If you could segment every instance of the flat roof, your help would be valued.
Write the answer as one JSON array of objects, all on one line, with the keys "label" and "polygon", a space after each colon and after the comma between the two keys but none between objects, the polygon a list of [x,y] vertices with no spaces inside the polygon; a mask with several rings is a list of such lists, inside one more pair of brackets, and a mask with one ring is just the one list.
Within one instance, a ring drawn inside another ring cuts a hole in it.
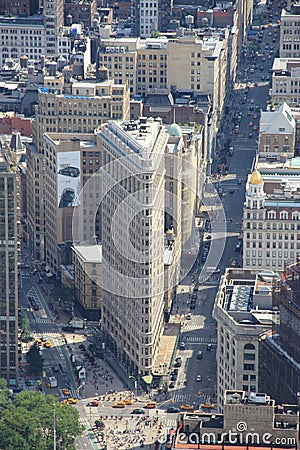
[{"label": "flat roof", "polygon": [[73,243],[73,248],[77,255],[82,258],[85,262],[90,263],[102,264],[102,245],[100,244],[90,244],[86,245],[78,244],[80,245],[74,244]]}]

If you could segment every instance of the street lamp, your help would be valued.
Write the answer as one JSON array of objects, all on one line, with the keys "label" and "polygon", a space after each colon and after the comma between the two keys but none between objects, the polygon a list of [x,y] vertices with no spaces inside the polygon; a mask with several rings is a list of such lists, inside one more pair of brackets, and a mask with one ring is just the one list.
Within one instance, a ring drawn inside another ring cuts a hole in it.
[{"label": "street lamp", "polygon": [[129,380],[130,379],[134,380],[134,383],[135,395],[137,399],[137,389],[138,385],[137,380],[134,376],[130,375],[132,376],[129,376]]}]

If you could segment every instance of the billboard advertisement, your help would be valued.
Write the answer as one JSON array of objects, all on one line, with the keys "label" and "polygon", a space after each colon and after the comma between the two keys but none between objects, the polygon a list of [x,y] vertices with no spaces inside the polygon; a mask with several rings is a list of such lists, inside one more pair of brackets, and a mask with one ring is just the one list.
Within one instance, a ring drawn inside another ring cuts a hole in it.
[{"label": "billboard advertisement", "polygon": [[75,206],[80,206],[79,197],[81,185],[80,162],[80,151],[76,151],[72,152],[60,152],[56,154],[57,160],[57,207],[61,208]]}]

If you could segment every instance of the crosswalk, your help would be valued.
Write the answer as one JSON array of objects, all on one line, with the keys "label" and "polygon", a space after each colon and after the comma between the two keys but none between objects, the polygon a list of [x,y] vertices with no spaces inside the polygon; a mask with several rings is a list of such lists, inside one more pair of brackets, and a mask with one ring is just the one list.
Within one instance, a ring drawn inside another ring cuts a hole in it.
[{"label": "crosswalk", "polygon": [[42,318],[36,317],[35,322],[41,324],[48,324],[52,323],[52,320],[48,318]]},{"label": "crosswalk", "polygon": [[174,402],[176,402],[184,404],[188,404],[191,400],[191,394],[178,394],[176,393],[173,398],[174,398]]},{"label": "crosswalk", "polygon": [[185,341],[188,343],[202,343],[206,344],[210,343],[213,344],[217,344],[217,339],[215,338],[211,338],[196,336],[188,336]]},{"label": "crosswalk", "polygon": [[184,326],[184,331],[202,330],[211,330],[216,329],[216,326],[213,324],[205,325],[193,322],[186,322]]}]

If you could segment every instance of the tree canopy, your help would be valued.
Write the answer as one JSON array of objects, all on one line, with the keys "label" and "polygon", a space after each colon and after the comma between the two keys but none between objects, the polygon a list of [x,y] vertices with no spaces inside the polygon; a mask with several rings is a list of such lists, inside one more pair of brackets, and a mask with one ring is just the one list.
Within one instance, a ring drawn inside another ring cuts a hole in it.
[{"label": "tree canopy", "polygon": [[39,392],[24,391],[16,395],[12,402],[9,397],[9,390],[1,387],[0,382],[0,394],[6,393],[6,407],[2,407],[1,394],[0,397],[0,446],[1,450],[52,450],[54,446],[54,418],[55,416],[56,439],[56,446],[57,450],[75,450],[75,439],[82,431],[82,427],[79,422],[79,415],[76,409],[70,405],[66,404],[61,404],[53,395],[45,395]]},{"label": "tree canopy", "polygon": [[40,353],[40,349],[38,345],[34,344],[35,345],[32,345],[28,352],[26,354],[26,359],[28,363],[30,366],[31,372],[38,375],[42,373],[43,365],[43,358]]}]

